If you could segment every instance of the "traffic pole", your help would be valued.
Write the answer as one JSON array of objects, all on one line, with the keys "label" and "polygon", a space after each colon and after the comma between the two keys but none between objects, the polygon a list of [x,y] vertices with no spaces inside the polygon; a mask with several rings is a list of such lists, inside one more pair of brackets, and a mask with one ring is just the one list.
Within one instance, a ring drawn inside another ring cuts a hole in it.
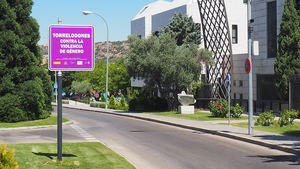
[{"label": "traffic pole", "polygon": [[[253,93],[252,84],[252,80],[253,72],[251,67],[248,77],[248,133],[249,135],[253,135],[254,134],[253,113]],[[248,0],[247,3],[247,9],[248,15],[247,13],[248,27],[248,57],[250,61],[251,64],[252,62],[252,56],[251,58],[252,52],[252,39],[251,35],[253,30],[252,23],[253,22],[251,14],[251,0]]]},{"label": "traffic pole", "polygon": [[62,161],[62,72],[60,71],[59,70],[57,79],[58,81],[58,95],[57,112],[57,148],[58,160],[61,161]]},{"label": "traffic pole", "polygon": [[[58,160],[61,161],[62,161],[62,73],[63,72],[59,71],[57,77],[58,84],[57,101],[57,152]],[[58,24],[62,24],[62,21],[60,17],[58,17]],[[56,74],[56,71],[55,72]]]},{"label": "traffic pole", "polygon": [[229,82],[228,89],[228,125],[230,125],[230,119],[231,121],[230,116],[231,116],[230,111],[230,79],[229,81],[228,84]]}]

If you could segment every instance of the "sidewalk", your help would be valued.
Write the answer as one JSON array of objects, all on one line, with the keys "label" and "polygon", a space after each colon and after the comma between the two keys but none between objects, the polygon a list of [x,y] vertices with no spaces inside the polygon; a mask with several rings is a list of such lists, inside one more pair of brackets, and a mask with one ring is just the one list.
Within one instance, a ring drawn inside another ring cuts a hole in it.
[{"label": "sidewalk", "polygon": [[254,130],[254,135],[248,135],[248,128],[243,128],[232,126],[217,124],[213,121],[200,121],[190,120],[168,117],[139,113],[131,112],[127,112],[116,110],[107,109],[107,110],[100,108],[90,107],[89,105],[77,102],[71,101],[70,100],[69,104],[63,104],[63,107],[75,109],[85,110],[98,112],[115,115],[135,118],[165,124],[179,127],[189,129],[200,131],[216,135],[218,135],[247,142],[264,146],[271,148],[278,149],[287,152],[300,155],[300,137],[289,136],[272,133]]}]

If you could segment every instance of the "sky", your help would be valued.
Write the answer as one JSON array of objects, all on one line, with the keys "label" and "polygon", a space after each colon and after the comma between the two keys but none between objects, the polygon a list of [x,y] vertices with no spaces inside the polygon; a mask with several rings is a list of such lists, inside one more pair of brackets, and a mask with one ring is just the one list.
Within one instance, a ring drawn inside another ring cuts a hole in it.
[{"label": "sky", "polygon": [[73,25],[93,25],[95,30],[95,42],[102,42],[106,41],[106,26],[102,19],[94,14],[88,15],[83,15],[82,12],[84,10],[92,11],[99,14],[104,17],[108,24],[109,30],[109,41],[120,41],[127,40],[127,38],[130,33],[130,22],[142,8],[146,5],[157,0],[33,0],[34,3],[31,16],[36,19],[40,26],[40,32],[41,38],[38,44],[43,44],[48,42],[48,36],[49,26],[52,24],[57,24],[59,16],[62,20],[62,24]]}]

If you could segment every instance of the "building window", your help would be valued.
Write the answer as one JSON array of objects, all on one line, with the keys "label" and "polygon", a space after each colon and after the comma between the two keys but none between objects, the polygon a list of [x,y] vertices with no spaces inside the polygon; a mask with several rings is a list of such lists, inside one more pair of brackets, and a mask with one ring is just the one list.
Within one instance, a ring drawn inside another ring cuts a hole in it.
[{"label": "building window", "polygon": [[232,44],[237,44],[238,42],[238,26],[236,25],[232,25]]},{"label": "building window", "polygon": [[278,91],[275,86],[275,75],[257,75],[257,99],[260,100],[278,100],[280,99]]},{"label": "building window", "polygon": [[239,87],[242,87],[243,85],[243,81],[241,79],[239,82]]},{"label": "building window", "polygon": [[240,100],[243,100],[243,94],[241,92],[240,96]]},{"label": "building window", "polygon": [[233,86],[236,86],[236,80],[233,81]]},{"label": "building window", "polygon": [[267,57],[269,58],[273,58],[277,56],[277,16],[276,1],[269,1],[271,2],[267,2]]},{"label": "building window", "polygon": [[236,99],[236,93],[234,93],[234,99]]}]

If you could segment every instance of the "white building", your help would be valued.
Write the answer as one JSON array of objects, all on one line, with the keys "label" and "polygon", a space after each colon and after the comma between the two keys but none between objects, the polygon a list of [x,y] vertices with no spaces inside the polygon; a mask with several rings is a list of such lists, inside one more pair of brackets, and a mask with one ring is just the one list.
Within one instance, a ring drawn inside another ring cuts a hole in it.
[{"label": "white building", "polygon": [[[135,17],[131,20],[131,34],[136,34],[142,37],[146,37],[166,26],[175,13],[181,13],[192,17],[194,22],[202,24],[201,30],[204,40],[200,47],[205,47],[213,51],[214,55],[219,55],[216,59],[215,68],[209,70],[207,75],[217,92],[221,90],[225,87],[218,87],[217,83],[224,84],[226,74],[231,73],[232,81],[231,97],[234,99],[243,100],[248,99],[248,76],[244,70],[244,61],[247,56],[248,37],[247,28],[247,5],[241,0],[177,0],[169,1],[159,0],[143,7]],[[273,66],[276,55],[277,43],[276,37],[279,32],[284,0],[252,0],[252,17],[254,20],[254,31],[252,35],[253,40],[259,41],[259,48],[260,52],[258,56],[253,56],[252,64],[253,68],[253,99],[259,102],[263,100],[276,100],[277,98],[274,86],[273,76],[274,72]],[[227,45],[226,49],[219,49],[218,46],[222,48]],[[232,50],[230,53],[227,49]],[[213,46],[211,43],[217,44]],[[230,54],[232,56],[227,58]],[[228,34],[226,31],[228,28]]]}]

